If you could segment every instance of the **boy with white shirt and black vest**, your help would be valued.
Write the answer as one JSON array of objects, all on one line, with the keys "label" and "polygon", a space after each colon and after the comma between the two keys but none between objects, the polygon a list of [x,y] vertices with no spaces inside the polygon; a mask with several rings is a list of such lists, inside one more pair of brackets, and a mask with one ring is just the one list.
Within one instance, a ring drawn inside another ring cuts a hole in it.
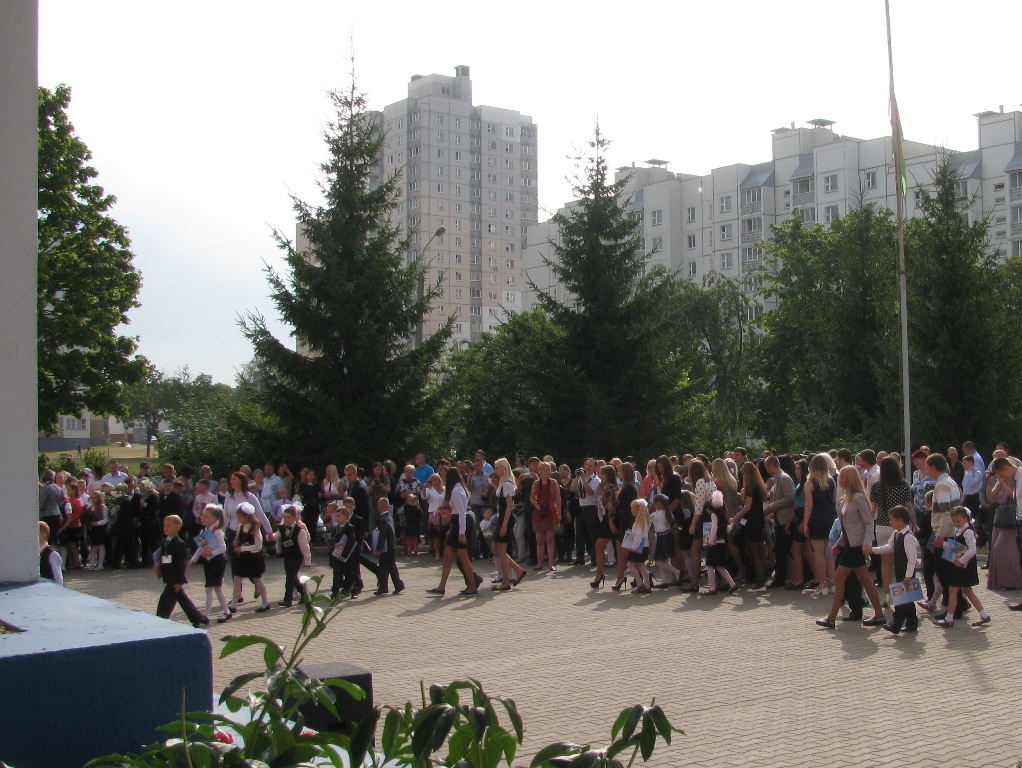
[{"label": "boy with white shirt and black vest", "polygon": [[38,525],[39,529],[40,577],[52,581],[59,586],[64,586],[62,570],[63,564],[61,556],[49,544],[50,528],[46,522],[39,521]]},{"label": "boy with white shirt and black vest", "polygon": [[[904,582],[906,588],[910,587],[910,581],[914,573],[919,554],[919,546],[918,541],[911,531],[909,512],[904,506],[898,505],[887,511],[895,531],[886,545],[871,547],[871,554],[894,554],[894,582]],[[893,622],[883,624],[882,628],[894,634],[898,634],[903,631],[914,632],[918,631],[918,618],[914,601],[893,607]]]},{"label": "boy with white shirt and black vest", "polygon": [[291,607],[293,603],[293,595],[295,590],[303,597],[305,590],[298,577],[301,567],[311,568],[311,558],[310,537],[307,528],[298,521],[299,512],[295,506],[288,506],[283,509],[282,524],[278,531],[276,544],[277,554],[282,557],[285,574],[284,599],[278,603],[283,607]]}]

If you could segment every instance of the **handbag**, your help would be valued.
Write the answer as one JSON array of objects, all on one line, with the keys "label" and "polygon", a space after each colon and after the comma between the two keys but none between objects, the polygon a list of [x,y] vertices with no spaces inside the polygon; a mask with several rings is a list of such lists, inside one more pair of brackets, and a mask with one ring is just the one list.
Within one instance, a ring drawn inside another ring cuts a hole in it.
[{"label": "handbag", "polygon": [[995,510],[992,523],[993,527],[1001,529],[1015,529],[1017,526],[1016,515],[1014,505],[998,505]]}]

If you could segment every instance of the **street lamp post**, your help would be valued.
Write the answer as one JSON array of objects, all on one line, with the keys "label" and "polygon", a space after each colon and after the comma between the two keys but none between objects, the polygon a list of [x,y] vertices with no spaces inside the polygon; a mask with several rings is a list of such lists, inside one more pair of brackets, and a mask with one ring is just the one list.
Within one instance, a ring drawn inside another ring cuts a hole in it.
[{"label": "street lamp post", "polygon": [[[445,234],[446,230],[445,225],[439,225],[433,234],[420,251],[419,255],[420,259],[425,253],[436,238]],[[418,297],[420,301],[424,298],[425,292],[425,269],[423,269],[423,275],[420,277],[418,289]],[[423,339],[423,324],[420,318],[417,328],[416,335],[416,346],[422,345]]]}]

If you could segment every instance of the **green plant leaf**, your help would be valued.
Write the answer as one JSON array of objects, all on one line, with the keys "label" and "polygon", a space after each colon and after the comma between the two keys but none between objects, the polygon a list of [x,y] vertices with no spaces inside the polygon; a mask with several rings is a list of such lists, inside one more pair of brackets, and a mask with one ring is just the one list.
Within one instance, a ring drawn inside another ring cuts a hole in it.
[{"label": "green plant leaf", "polygon": [[479,707],[469,706],[465,708],[466,717],[471,728],[473,734],[476,741],[482,741],[485,732],[487,727],[487,710]]},{"label": "green plant leaf", "polygon": [[650,714],[653,724],[669,746],[671,742],[672,733],[676,732],[684,735],[684,732],[674,727],[668,720],[662,709],[658,704],[650,708]]},{"label": "green plant leaf", "polygon": [[430,753],[434,752],[440,749],[446,741],[458,713],[455,708],[448,706],[441,711],[434,726],[432,738],[430,742]]},{"label": "green plant leaf", "polygon": [[411,724],[412,734],[412,751],[418,761],[425,761],[431,752],[430,745],[435,724],[441,713],[441,707],[447,707],[448,705],[437,704],[429,707],[418,714]]},{"label": "green plant leaf", "polygon": [[638,736],[633,734],[633,737],[629,739],[620,738],[614,741],[611,745],[607,747],[606,752],[609,757],[614,757],[627,749],[634,748],[638,742]]},{"label": "green plant leaf", "polygon": [[390,709],[385,718],[383,731],[381,739],[381,745],[385,758],[391,758],[397,750],[397,741],[402,721],[402,717],[399,711],[394,709]]},{"label": "green plant leaf", "polygon": [[264,654],[264,659],[267,667],[272,667],[283,655],[283,649],[271,640],[265,637],[253,635],[234,636],[226,640],[219,657],[222,659],[252,645],[263,645],[267,648]]},{"label": "green plant leaf", "polygon": [[376,706],[371,711],[353,730],[348,748],[351,766],[361,766],[364,761],[371,744],[374,739],[382,707]]},{"label": "green plant leaf", "polygon": [[630,714],[631,709],[625,709],[620,712],[613,725],[611,732],[611,740],[616,740]]},{"label": "green plant leaf", "polygon": [[322,681],[323,685],[343,690],[351,696],[355,701],[360,701],[366,697],[365,691],[358,685],[347,680],[336,678]]},{"label": "green plant leaf", "polygon": [[643,705],[636,705],[627,711],[627,715],[622,727],[622,736],[625,740],[630,739],[636,728],[643,713]]},{"label": "green plant leaf", "polygon": [[484,762],[482,768],[496,768],[500,761],[504,753],[500,737],[491,731],[485,741],[483,758]]},{"label": "green plant leaf", "polygon": [[502,704],[507,712],[519,744],[523,741],[524,728],[522,719],[518,711],[514,699],[507,697],[493,697],[491,700]]},{"label": "green plant leaf", "polygon": [[255,672],[257,673],[245,673],[234,678],[223,690],[219,699],[219,703],[222,704],[229,698],[233,696],[237,691],[251,682],[263,676],[263,673]]},{"label": "green plant leaf", "polygon": [[654,728],[644,728],[639,735],[639,741],[640,753],[643,758],[643,762],[647,761],[652,754],[655,746],[657,733]]},{"label": "green plant leaf", "polygon": [[559,758],[577,754],[585,751],[589,749],[588,745],[581,745],[569,742],[556,742],[545,747],[536,754],[530,764],[530,768],[539,768],[554,758]]},{"label": "green plant leaf", "polygon": [[448,742],[448,753],[447,764],[454,764],[459,763],[473,742],[473,731],[472,726],[466,723],[455,730]]}]

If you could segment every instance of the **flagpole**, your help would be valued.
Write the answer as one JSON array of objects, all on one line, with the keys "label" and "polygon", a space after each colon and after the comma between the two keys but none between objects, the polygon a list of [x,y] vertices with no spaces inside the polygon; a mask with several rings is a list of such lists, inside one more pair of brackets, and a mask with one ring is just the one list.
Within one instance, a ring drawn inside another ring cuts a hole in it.
[{"label": "flagpole", "polygon": [[905,452],[904,467],[911,467],[911,433],[909,365],[907,289],[907,277],[905,257],[904,228],[904,196],[907,192],[900,116],[895,95],[894,84],[893,49],[892,45],[889,0],[885,0],[885,9],[890,81],[890,106],[892,130],[892,139],[896,179],[896,220],[898,244],[898,265],[901,331],[901,356],[903,411],[903,428]]}]

